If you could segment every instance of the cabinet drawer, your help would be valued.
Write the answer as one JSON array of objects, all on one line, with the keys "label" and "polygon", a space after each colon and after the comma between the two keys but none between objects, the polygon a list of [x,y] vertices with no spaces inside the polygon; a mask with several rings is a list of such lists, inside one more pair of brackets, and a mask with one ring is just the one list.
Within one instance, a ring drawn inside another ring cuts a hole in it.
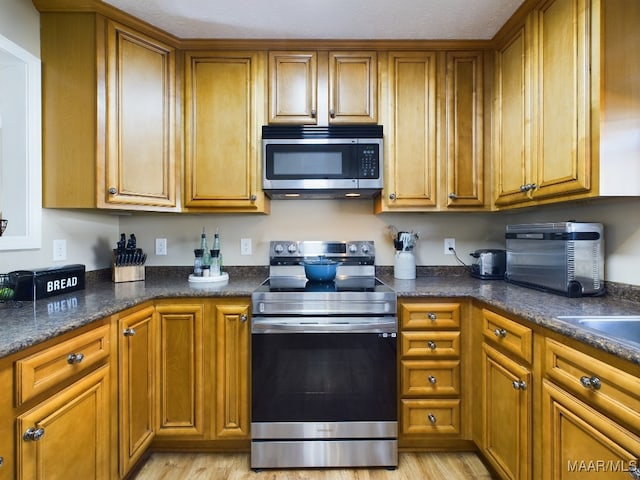
[{"label": "cabinet drawer", "polygon": [[609,417],[613,417],[630,426],[635,433],[640,432],[640,378],[594,358],[582,352],[547,338],[545,345],[545,375],[556,383],[586,402],[600,410]]},{"label": "cabinet drawer", "polygon": [[412,332],[404,332],[401,334],[402,344],[402,355],[406,357],[448,357],[460,355],[460,332],[448,331],[434,331]]},{"label": "cabinet drawer", "polygon": [[460,401],[455,399],[441,400],[402,400],[402,433],[406,435],[454,435],[460,433]]},{"label": "cabinet drawer", "polygon": [[411,361],[403,360],[401,364],[402,368],[401,376],[402,382],[402,395],[427,396],[431,395],[446,396],[456,396],[460,394],[460,361]]},{"label": "cabinet drawer", "polygon": [[109,355],[109,326],[105,325],[58,344],[16,362],[16,403],[20,405],[32,398],[81,372],[86,371],[107,359]]},{"label": "cabinet drawer", "polygon": [[483,334],[485,338],[498,345],[507,351],[518,356],[526,362],[531,363],[532,359],[532,351],[533,333],[531,329],[505,317],[495,313],[489,310],[483,309]]},{"label": "cabinet drawer", "polygon": [[432,304],[404,303],[401,307],[401,325],[402,329],[414,329],[418,330],[433,329],[447,329],[460,328],[460,312],[461,306],[457,303],[438,303]]}]

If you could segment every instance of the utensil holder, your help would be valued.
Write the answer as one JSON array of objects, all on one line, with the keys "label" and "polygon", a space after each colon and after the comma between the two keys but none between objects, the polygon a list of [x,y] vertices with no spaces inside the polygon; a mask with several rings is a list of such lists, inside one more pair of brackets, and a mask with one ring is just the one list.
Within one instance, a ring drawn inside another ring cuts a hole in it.
[{"label": "utensil holder", "polygon": [[394,277],[397,279],[416,279],[416,268],[415,257],[413,253],[408,251],[399,251],[395,253],[394,264]]}]

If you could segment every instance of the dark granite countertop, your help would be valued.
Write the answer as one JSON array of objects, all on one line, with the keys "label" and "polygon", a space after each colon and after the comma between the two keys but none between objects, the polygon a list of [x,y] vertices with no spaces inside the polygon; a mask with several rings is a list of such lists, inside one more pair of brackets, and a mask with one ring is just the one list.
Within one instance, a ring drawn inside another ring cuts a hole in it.
[{"label": "dark granite countertop", "polygon": [[[228,283],[194,284],[188,282],[188,268],[159,268],[155,273],[148,267],[146,281],[113,284],[107,274],[89,276],[94,272],[87,272],[86,289],[33,302],[23,302],[19,307],[10,302],[0,305],[0,357],[6,356],[61,334],[149,300],[167,298],[212,297],[249,297],[253,291],[268,275],[267,267],[238,267],[229,269],[230,278]],[[479,300],[536,324],[578,340],[636,364],[640,364],[640,345],[613,339],[566,321],[553,318],[562,315],[640,315],[640,301],[612,294],[590,298],[570,298],[513,285],[499,280],[480,280],[446,271],[436,275],[422,276],[420,270],[417,280],[399,280],[394,278],[392,270],[384,267],[378,270],[378,277],[397,292],[399,297],[451,298],[468,297]]]}]

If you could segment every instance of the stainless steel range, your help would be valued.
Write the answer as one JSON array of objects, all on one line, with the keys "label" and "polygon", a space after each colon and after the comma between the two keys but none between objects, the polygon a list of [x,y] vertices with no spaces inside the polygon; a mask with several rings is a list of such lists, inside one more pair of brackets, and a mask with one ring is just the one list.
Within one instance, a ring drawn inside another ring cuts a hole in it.
[{"label": "stainless steel range", "polygon": [[[252,294],[252,424],[251,468],[334,467],[354,467],[375,466],[393,468],[397,467],[397,384],[396,379],[397,321],[395,292],[375,278],[375,247],[373,241],[272,241],[270,247],[270,277]],[[335,280],[328,282],[310,282],[305,276],[303,262],[320,257],[340,261]]]}]

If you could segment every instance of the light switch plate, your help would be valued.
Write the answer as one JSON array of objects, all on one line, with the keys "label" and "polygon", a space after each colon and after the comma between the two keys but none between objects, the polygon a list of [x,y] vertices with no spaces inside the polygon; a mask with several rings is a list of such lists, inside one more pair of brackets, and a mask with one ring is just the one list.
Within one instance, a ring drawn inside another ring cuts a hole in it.
[{"label": "light switch plate", "polygon": [[252,240],[249,238],[242,238],[240,242],[240,250],[241,255],[252,255]]}]

